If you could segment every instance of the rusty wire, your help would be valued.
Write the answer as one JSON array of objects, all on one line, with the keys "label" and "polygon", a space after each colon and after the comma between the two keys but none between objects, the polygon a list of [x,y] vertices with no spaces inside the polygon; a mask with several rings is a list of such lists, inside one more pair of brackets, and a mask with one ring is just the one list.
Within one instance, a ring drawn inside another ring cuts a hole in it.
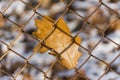
[{"label": "rusty wire", "polygon": [[[0,73],[8,75],[12,80],[16,80],[16,77],[20,75],[24,70],[27,66],[30,66],[34,68],[38,71],[42,73],[44,76],[44,80],[46,79],[51,80],[53,79],[49,76],[48,77],[48,73],[55,64],[59,62],[57,61],[53,62],[53,63],[49,68],[47,71],[44,71],[31,63],[30,64],[30,59],[35,55],[38,53],[34,52],[27,58],[22,55],[18,52],[16,52],[13,48],[13,46],[18,39],[22,34],[26,34],[28,36],[32,38],[38,42],[42,44],[42,46],[44,46],[50,50],[54,51],[55,52],[60,55],[55,59],[59,60],[61,54],[65,52],[73,43],[77,44],[77,45],[88,53],[89,57],[87,57],[85,61],[78,67],[75,68],[74,71],[75,69],[75,74],[71,80],[76,80],[76,78],[79,74],[80,75],[86,80],[90,80],[87,78],[86,78],[79,73],[79,71],[88,61],[92,56],[95,60],[96,59],[101,62],[105,65],[107,66],[107,68],[105,72],[99,77],[98,78],[97,80],[101,80],[104,75],[105,75],[110,71],[114,72],[115,74],[120,76],[120,74],[113,69],[111,68],[111,64],[117,60],[120,56],[120,52],[114,59],[111,63],[107,63],[107,62],[99,58],[92,54],[92,51],[105,39],[111,42],[119,47],[120,47],[120,44],[119,44],[112,40],[108,37],[104,35],[104,33],[106,30],[111,24],[108,24],[104,30],[103,30],[99,28],[95,25],[91,23],[88,21],[95,12],[102,6],[103,6],[112,11],[119,17],[119,13],[112,9],[108,6],[101,0],[98,2],[99,4],[95,10],[86,18],[81,15],[75,11],[71,9],[72,4],[77,0],[71,0],[71,2],[65,4],[67,4],[65,11],[59,16],[55,22],[52,23],[54,23],[53,26],[54,26],[52,30],[50,31],[49,35],[46,36],[44,40],[41,41],[36,38],[32,35],[28,33],[25,31],[24,30],[24,29],[29,22],[30,22],[31,18],[32,18],[36,15],[41,16],[39,17],[44,17],[44,15],[43,15],[36,10],[41,7],[42,2],[38,4],[34,7],[28,3],[23,0],[17,0],[28,6],[33,12],[33,13],[30,18],[21,25],[21,24],[15,22],[11,19],[8,18],[5,14],[6,10],[7,11],[14,1],[15,0],[11,0],[3,11],[0,11],[0,15],[1,14],[3,19],[5,19],[11,23],[15,25],[19,28],[18,33],[19,33],[15,38],[15,39],[8,44],[8,43],[0,39],[0,43],[1,43],[6,46],[7,46],[7,50],[0,56],[0,62],[7,56],[9,51],[10,51],[22,58],[24,60],[24,64],[20,70],[14,75],[11,74],[5,71],[0,69]],[[84,22],[84,24],[85,24],[89,25],[93,27],[99,31],[102,32],[102,36],[100,40],[90,49],[85,48],[85,47],[80,44],[79,44],[74,40],[81,32],[85,30],[85,27],[82,27],[75,36],[72,36],[67,33],[58,27],[57,27],[56,23],[57,25],[58,20],[66,14],[67,14],[68,11],[72,13],[72,14],[80,17]],[[55,29],[58,29],[73,39],[71,44],[61,52],[59,53],[53,49],[52,49],[43,42],[53,33]]]}]

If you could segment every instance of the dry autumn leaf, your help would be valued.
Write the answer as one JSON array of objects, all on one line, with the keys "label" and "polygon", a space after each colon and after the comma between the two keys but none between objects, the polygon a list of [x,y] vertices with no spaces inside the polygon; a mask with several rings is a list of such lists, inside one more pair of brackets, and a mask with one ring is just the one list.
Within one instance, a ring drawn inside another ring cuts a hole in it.
[{"label": "dry autumn leaf", "polygon": [[[57,28],[56,28],[52,34],[45,40],[45,45],[46,45],[53,49],[57,52],[60,53],[72,43],[72,38],[67,35],[63,32],[61,31]],[[60,58],[62,58],[59,61],[62,65],[69,69],[71,69],[75,67],[76,67],[79,57],[80,59],[81,54],[78,50],[79,46],[77,44],[73,43],[66,51],[62,53]],[[36,30],[38,31],[33,32],[33,36],[34,34],[38,39],[43,40],[44,40],[45,37],[49,34],[50,34],[51,30],[53,30],[54,27],[52,26],[53,24],[53,22],[50,22],[53,21],[53,20],[46,16],[49,19],[44,18],[43,18],[40,20],[35,20],[35,24],[38,29]],[[60,18],[57,24],[57,27],[58,27],[70,35],[71,35],[70,31],[64,20],[61,18]],[[49,50],[44,46],[43,46],[39,43],[34,49],[34,51],[38,52],[43,53]],[[81,42],[81,38],[77,36],[75,39],[76,42],[79,43]],[[55,55],[53,56],[57,55],[56,53],[51,51],[50,54]],[[39,51],[39,49],[41,46],[42,48]],[[52,20],[50,21],[48,19]]]}]

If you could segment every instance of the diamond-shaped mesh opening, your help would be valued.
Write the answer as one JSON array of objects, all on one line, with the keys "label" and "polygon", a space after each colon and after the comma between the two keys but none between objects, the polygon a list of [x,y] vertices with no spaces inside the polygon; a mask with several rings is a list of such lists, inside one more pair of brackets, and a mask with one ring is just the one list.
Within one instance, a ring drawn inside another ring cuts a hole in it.
[{"label": "diamond-shaped mesh opening", "polygon": [[[117,45],[112,42],[108,41],[110,40],[102,39],[104,40],[97,45],[97,46],[92,52],[93,55],[103,60],[108,63],[110,63],[113,59],[117,58],[116,57],[120,52],[120,50],[119,50]],[[107,50],[106,48],[107,46]]]},{"label": "diamond-shaped mesh opening", "polygon": [[49,69],[50,65],[52,65],[52,63],[56,60],[54,56],[53,58],[53,56],[48,54],[49,53],[39,54],[41,53],[36,53],[34,56],[33,55],[29,61],[30,63],[36,65],[38,67],[39,67],[43,68],[48,66]]},{"label": "diamond-shaped mesh opening", "polygon": [[[20,79],[30,79],[31,80],[40,79],[40,80],[44,78],[44,74],[40,71],[37,70],[35,66],[34,68],[33,65],[29,64],[27,64],[23,69],[21,72],[21,73],[15,78],[19,80]],[[37,75],[36,76],[36,77],[33,76]]]},{"label": "diamond-shaped mesh opening", "polygon": [[83,26],[84,28],[79,34],[83,40],[82,41],[81,46],[82,46],[87,49],[90,50],[94,49],[101,41],[103,37],[103,35],[101,31],[95,28],[91,25],[87,24],[89,25],[85,24]]},{"label": "diamond-shaped mesh opening", "polygon": [[[30,7],[23,3],[24,2],[18,1],[17,0],[13,2],[10,6],[5,12],[4,14],[8,17],[6,18],[8,18],[13,22],[14,22],[20,25],[24,24],[26,21],[27,23],[27,21],[33,14],[34,13]],[[31,9],[25,12],[23,11],[27,8],[29,8]],[[22,14],[22,15],[21,16],[21,14]]]},{"label": "diamond-shaped mesh opening", "polygon": [[[82,70],[84,70],[86,75],[86,77],[88,77],[90,79],[98,79],[105,71],[106,65],[102,62],[98,60],[93,57],[90,57],[89,59],[81,69]],[[93,67],[93,65],[94,65],[94,66]]]},{"label": "diamond-shaped mesh opening", "polygon": [[[24,59],[22,58],[18,55],[12,51],[7,51],[6,53],[8,54],[4,57],[2,59],[0,62],[1,67],[0,65],[0,67],[3,72],[5,71],[7,73],[9,74],[8,75],[13,75],[10,77],[13,77],[18,74],[18,73],[22,68],[25,64]],[[3,73],[0,74],[4,76],[0,76],[2,77],[1,78],[3,77],[3,79],[5,75],[6,77],[7,75],[8,74]],[[5,54],[5,53],[4,52],[4,54]]]}]

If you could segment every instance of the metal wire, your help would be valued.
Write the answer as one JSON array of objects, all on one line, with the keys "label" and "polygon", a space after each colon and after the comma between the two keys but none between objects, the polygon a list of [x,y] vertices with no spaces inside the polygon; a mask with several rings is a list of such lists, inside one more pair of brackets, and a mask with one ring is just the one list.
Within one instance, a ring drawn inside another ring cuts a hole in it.
[{"label": "metal wire", "polygon": [[[112,63],[107,63],[106,61],[102,60],[98,57],[92,54],[93,50],[95,50],[97,46],[99,46],[100,43],[105,39],[119,47],[120,47],[120,44],[117,43],[109,38],[110,37],[104,36],[105,30],[110,27],[108,26],[113,24],[107,24],[109,25],[105,27],[107,28],[103,30],[100,29],[95,25],[89,22],[89,20],[94,13],[102,6],[103,6],[110,10],[111,11],[113,11],[118,17],[119,15],[119,13],[112,9],[108,6],[101,0],[98,2],[99,4],[95,10],[86,18],[81,15],[74,10],[72,9],[71,8],[72,4],[77,0],[71,0],[71,2],[69,3],[64,3],[67,4],[65,11],[61,14],[57,20],[56,19],[53,25],[55,27],[50,31],[49,35],[46,36],[44,40],[41,41],[36,38],[31,34],[30,34],[23,29],[29,24],[29,23],[35,15],[37,15],[41,17],[44,17],[44,15],[43,15],[39,12],[38,11],[38,10],[41,6],[42,2],[40,2],[34,7],[30,4],[26,2],[23,0],[17,0],[20,2],[26,5],[30,8],[33,13],[30,18],[21,25],[22,24],[17,23],[8,17],[7,17],[5,13],[6,13],[6,12],[14,2],[14,0],[11,0],[6,7],[3,11],[0,11],[0,14],[2,14],[2,18],[5,19],[12,24],[18,27],[19,28],[18,33],[18,34],[9,44],[6,42],[0,39],[0,43],[6,46],[7,46],[7,50],[1,54],[3,55],[1,56],[0,57],[0,63],[9,53],[9,51],[13,52],[15,54],[20,57],[24,60],[24,65],[20,68],[18,72],[17,71],[15,75],[11,74],[8,72],[4,70],[0,70],[1,75],[2,74],[5,74],[9,76],[11,80],[16,80],[17,77],[22,74],[22,73],[25,69],[26,68],[29,66],[36,69],[38,71],[44,75],[44,80],[46,79],[51,80],[52,80],[52,77],[48,76],[49,71],[51,70],[56,63],[58,63],[58,61],[57,61],[53,62],[53,63],[49,68],[47,71],[44,71],[40,68],[36,66],[30,62],[31,58],[35,55],[38,55],[36,54],[38,53],[34,52],[30,55],[28,56],[30,57],[25,57],[15,50],[14,50],[13,46],[18,39],[19,41],[20,36],[24,34],[35,40],[40,43],[42,43],[53,33],[55,29],[58,29],[64,33],[68,36],[72,38],[73,40],[73,42],[67,47],[62,51],[59,53],[45,44],[42,44],[42,46],[46,47],[46,48],[55,52],[57,53],[55,54],[59,54],[59,57],[58,55],[57,60],[59,60],[59,58],[61,54],[65,52],[73,43],[77,44],[78,46],[87,52],[89,57],[87,57],[85,61],[79,66],[75,68],[75,73],[77,73],[73,76],[74,77],[70,79],[75,80],[77,79],[75,78],[79,75],[83,76],[83,77],[85,80],[89,80],[90,79],[84,78],[84,76],[80,74],[79,71],[89,60],[91,57],[99,61],[105,65],[107,66],[107,70],[99,77],[98,78],[97,80],[102,80],[103,77],[110,71],[114,72],[115,74],[120,76],[120,74],[113,69],[111,68],[111,64],[115,62],[120,56],[120,52],[111,62]],[[100,31],[103,36],[101,38],[97,43],[96,41],[96,46],[95,44],[91,50],[90,48],[90,50],[86,48],[80,44],[79,44],[74,40],[76,36],[78,36],[81,32],[85,30],[85,27],[82,27],[75,36],[72,36],[61,29],[56,25],[59,19],[64,16],[64,15],[68,13],[66,12],[71,12],[72,14],[77,16],[83,20],[84,22],[84,24],[90,25],[96,29],[96,30]],[[50,19],[45,18],[48,20]],[[2,64],[1,65],[2,67]]]}]

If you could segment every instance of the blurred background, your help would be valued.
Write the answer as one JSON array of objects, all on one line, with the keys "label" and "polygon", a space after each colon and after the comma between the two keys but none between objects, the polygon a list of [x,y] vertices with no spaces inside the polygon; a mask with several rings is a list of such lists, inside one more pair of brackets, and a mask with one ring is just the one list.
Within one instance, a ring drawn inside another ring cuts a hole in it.
[{"label": "blurred background", "polygon": [[[120,18],[120,0],[0,0],[0,80],[120,80]],[[34,53],[33,49],[39,41],[38,41],[36,37],[32,35],[32,32],[37,30],[36,29],[34,21],[36,19],[42,19],[44,15],[46,15],[50,17],[56,21],[57,20],[61,17],[64,19],[68,26],[71,32],[73,37],[77,35],[81,37],[82,41],[80,44],[79,50],[82,54],[75,69],[69,70],[65,68],[61,65],[58,63],[56,58],[48,54],[50,52],[47,52],[43,54],[38,53]]]}]

